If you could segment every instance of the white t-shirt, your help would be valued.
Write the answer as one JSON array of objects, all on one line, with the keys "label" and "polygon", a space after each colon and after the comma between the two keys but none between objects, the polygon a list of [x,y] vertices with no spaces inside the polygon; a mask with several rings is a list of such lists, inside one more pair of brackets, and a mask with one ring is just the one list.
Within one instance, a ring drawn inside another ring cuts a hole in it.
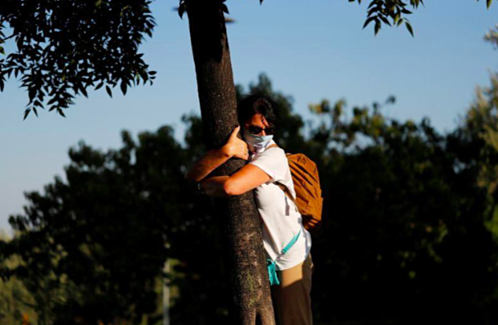
[{"label": "white t-shirt", "polygon": [[[277,181],[286,186],[294,198],[296,197],[294,186],[287,158],[283,149],[279,147],[274,147],[268,148],[268,146],[275,143],[272,139],[267,147],[260,152],[251,153],[249,163],[259,167],[272,178],[268,182],[258,186],[255,190],[255,195],[257,207],[262,221],[262,229],[264,245],[267,257],[275,261],[277,270],[284,270],[292,267],[304,261],[307,257],[311,249],[311,235],[304,227],[302,223],[302,217],[294,203],[287,196],[281,188],[273,182]],[[282,250],[299,231],[301,230],[299,237],[292,247],[284,255],[280,254]]]}]

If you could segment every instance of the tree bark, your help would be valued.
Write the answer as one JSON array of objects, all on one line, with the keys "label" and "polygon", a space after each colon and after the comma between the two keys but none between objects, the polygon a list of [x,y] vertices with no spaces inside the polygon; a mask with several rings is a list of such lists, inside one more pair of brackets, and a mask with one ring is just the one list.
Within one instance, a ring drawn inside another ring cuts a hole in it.
[{"label": "tree bark", "polygon": [[[225,143],[233,129],[238,125],[236,93],[234,84],[224,16],[222,8],[223,3],[219,0],[188,0],[186,11],[188,15],[192,48],[196,72],[205,143],[209,149],[219,147]],[[249,325],[258,324],[271,325],[275,324],[261,230],[261,221],[255,204],[253,190],[247,193],[227,199],[216,199],[216,205],[225,225],[225,233],[228,245],[228,259],[227,264],[232,292],[231,318],[235,324]],[[212,175],[229,175],[243,166],[245,162],[239,159],[231,159],[214,171]]]}]

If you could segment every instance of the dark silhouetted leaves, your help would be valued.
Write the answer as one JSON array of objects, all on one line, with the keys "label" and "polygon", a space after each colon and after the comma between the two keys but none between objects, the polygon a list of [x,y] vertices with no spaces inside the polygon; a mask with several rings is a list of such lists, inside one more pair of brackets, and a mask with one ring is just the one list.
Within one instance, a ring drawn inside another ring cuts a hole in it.
[{"label": "dark silhouetted leaves", "polygon": [[[413,9],[417,9],[421,5],[425,6],[423,0],[371,0],[367,8],[367,18],[363,26],[364,29],[370,22],[375,21],[374,34],[375,36],[380,31],[382,23],[390,26],[394,25],[399,26],[403,20],[406,20],[403,15],[409,15],[414,13],[406,8],[409,4]],[[407,24],[406,26],[411,35],[414,36],[413,30],[410,24]],[[361,5],[361,0],[347,0],[350,2],[357,2]],[[492,0],[487,0],[487,9],[490,7]]]},{"label": "dark silhouetted leaves", "polygon": [[[141,80],[145,83],[148,79],[148,65],[143,61],[142,54],[137,51],[145,35],[151,36],[155,23],[149,8],[151,0],[106,0],[92,1],[70,0],[63,1],[53,0],[0,1],[0,45],[4,36],[3,29],[6,25],[12,27],[15,50],[0,62],[0,80],[14,72],[15,77],[21,75],[21,87],[27,89],[29,97],[28,108],[32,108],[38,102],[44,106],[53,105],[59,114],[71,105],[75,96],[80,93],[87,98],[89,87],[115,86],[124,82],[126,86],[138,84]],[[44,104],[50,100],[55,100],[48,104]]]}]

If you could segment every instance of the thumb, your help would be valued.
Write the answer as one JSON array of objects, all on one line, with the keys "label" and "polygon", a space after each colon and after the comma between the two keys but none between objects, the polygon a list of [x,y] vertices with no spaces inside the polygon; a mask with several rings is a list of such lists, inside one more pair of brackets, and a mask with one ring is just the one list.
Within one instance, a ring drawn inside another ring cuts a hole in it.
[{"label": "thumb", "polygon": [[230,138],[238,137],[237,136],[237,135],[240,130],[240,125],[236,127],[235,127],[230,136]]}]

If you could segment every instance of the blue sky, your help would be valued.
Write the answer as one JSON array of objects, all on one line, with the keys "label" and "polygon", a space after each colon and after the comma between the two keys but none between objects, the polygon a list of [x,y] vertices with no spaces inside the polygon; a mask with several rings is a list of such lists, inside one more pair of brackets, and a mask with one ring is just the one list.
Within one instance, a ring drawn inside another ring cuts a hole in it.
[{"label": "blue sky", "polygon": [[[409,17],[416,35],[413,39],[404,26],[393,28],[384,26],[375,38],[372,25],[362,29],[369,0],[360,5],[343,0],[266,0],[261,6],[258,0],[228,0],[229,15],[237,22],[227,25],[235,82],[246,86],[264,72],[269,76],[275,89],[293,96],[295,110],[307,120],[312,118],[308,111],[308,104],[326,98],[333,102],[341,98],[347,99],[348,107],[370,105],[375,101],[382,102],[390,95],[396,96],[396,104],[386,107],[384,114],[401,120],[410,119],[418,121],[426,115],[440,132],[453,130],[459,115],[463,115],[473,98],[476,85],[488,86],[489,69],[498,71],[498,52],[482,39],[484,34],[498,22],[498,3],[486,11],[485,0],[429,0]],[[174,125],[179,141],[185,130],[180,118],[184,113],[199,112],[195,74],[186,15],[182,21],[173,9],[179,1],[156,0],[151,8],[158,24],[153,35],[141,48],[152,70],[159,71],[154,86],[140,86],[129,90],[126,97],[116,93],[112,100],[101,90],[89,93],[89,98],[79,97],[63,118],[53,112],[40,110],[38,119],[34,114],[22,121],[27,95],[15,79],[10,80],[0,98],[0,228],[9,230],[8,215],[23,213],[24,191],[40,191],[58,175],[65,180],[63,167],[69,163],[67,151],[81,140],[95,148],[104,150],[121,147],[120,130],[127,129],[135,136],[142,131],[153,131],[165,124]]]}]

